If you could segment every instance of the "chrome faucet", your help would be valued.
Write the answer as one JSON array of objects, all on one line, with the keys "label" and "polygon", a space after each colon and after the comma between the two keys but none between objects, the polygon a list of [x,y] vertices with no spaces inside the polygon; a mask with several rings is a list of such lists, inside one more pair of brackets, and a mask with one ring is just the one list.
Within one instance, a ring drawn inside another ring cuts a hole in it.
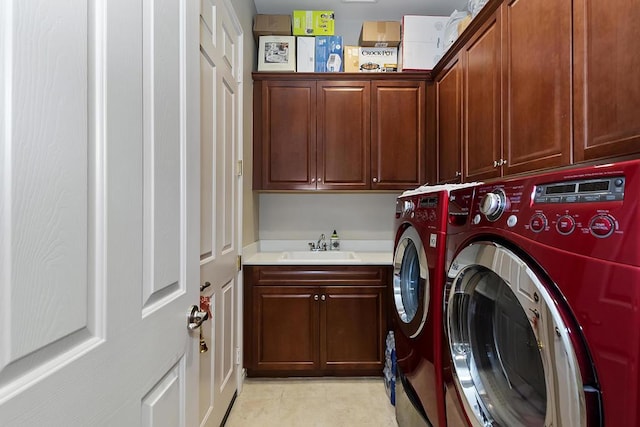
[{"label": "chrome faucet", "polygon": [[319,238],[315,244],[313,242],[309,242],[308,244],[310,248],[311,251],[326,251],[327,249],[327,244],[325,239],[326,239],[324,234],[321,234]]}]

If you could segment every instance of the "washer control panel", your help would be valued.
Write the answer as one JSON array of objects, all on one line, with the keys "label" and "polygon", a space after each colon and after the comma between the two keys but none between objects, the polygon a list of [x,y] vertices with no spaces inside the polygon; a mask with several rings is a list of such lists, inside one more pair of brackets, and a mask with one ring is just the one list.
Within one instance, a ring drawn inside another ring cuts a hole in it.
[{"label": "washer control panel", "polygon": [[640,159],[630,161],[549,172],[481,184],[474,188],[473,200],[468,211],[468,227],[484,236],[497,235],[505,239],[512,238],[514,234],[557,250],[640,265],[640,211]]},{"label": "washer control panel", "polygon": [[538,204],[549,203],[576,203],[616,201],[624,199],[625,183],[625,176],[596,179],[578,180],[537,185],[536,184],[534,196],[534,203]]}]

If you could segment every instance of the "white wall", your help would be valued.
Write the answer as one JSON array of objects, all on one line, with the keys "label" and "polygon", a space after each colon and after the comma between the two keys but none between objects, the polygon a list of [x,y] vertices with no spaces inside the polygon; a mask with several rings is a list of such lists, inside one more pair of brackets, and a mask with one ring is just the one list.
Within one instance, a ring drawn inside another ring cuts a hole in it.
[{"label": "white wall", "polygon": [[395,200],[398,194],[392,193],[317,193],[262,193],[259,197],[259,240],[314,240],[322,233],[328,236],[335,228],[342,240],[393,240],[395,232],[394,228]]},{"label": "white wall", "polygon": [[252,174],[253,164],[252,160],[253,138],[252,132],[253,120],[253,82],[251,74],[256,69],[256,55],[255,44],[252,31],[253,18],[256,13],[255,5],[253,0],[231,0],[231,4],[234,9],[243,29],[244,54],[243,63],[243,106],[244,110],[243,117],[243,194],[242,247],[257,240],[258,228],[257,220],[258,212],[257,196],[252,190]]}]

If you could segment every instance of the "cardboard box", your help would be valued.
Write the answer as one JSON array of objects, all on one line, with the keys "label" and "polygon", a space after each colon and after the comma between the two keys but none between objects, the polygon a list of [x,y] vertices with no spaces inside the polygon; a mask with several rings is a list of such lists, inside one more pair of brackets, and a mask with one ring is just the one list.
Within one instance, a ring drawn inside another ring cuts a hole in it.
[{"label": "cardboard box", "polygon": [[253,32],[255,40],[258,41],[260,36],[275,35],[279,35],[286,36],[291,35],[292,28],[291,27],[291,15],[273,15],[259,14],[254,17]]},{"label": "cardboard box", "polygon": [[401,47],[402,51],[401,70],[431,70],[437,63],[444,54],[444,29],[449,18],[448,16],[429,16],[405,15],[402,24],[403,30]]},{"label": "cardboard box", "polygon": [[359,72],[359,58],[360,46],[343,46],[343,64],[344,72]]},{"label": "cardboard box", "polygon": [[315,36],[315,72],[341,72],[343,69],[342,65],[343,57],[342,36]]},{"label": "cardboard box", "polygon": [[330,35],[334,35],[334,12],[330,10],[313,11],[307,10],[293,10],[293,35],[307,36]]},{"label": "cardboard box", "polygon": [[365,47],[397,47],[401,42],[400,22],[396,21],[365,21],[363,23],[359,39],[359,45]]},{"label": "cardboard box", "polygon": [[395,72],[398,68],[398,49],[395,47],[382,48],[378,47],[360,47],[359,52],[359,72]]},{"label": "cardboard box", "polygon": [[297,55],[296,72],[315,72],[315,37],[296,37],[297,43]]}]

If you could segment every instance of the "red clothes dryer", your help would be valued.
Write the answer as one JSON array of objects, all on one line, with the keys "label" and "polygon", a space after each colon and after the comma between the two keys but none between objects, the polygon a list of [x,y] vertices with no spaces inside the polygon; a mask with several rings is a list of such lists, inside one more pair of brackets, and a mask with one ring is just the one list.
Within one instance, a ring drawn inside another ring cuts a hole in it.
[{"label": "red clothes dryer", "polygon": [[425,186],[404,193],[396,201],[396,231],[394,258],[394,273],[391,293],[393,301],[392,320],[396,346],[397,366],[396,395],[396,414],[399,426],[444,426],[444,412],[440,361],[442,352],[441,347],[443,334],[442,317],[442,298],[444,275],[448,191],[454,188],[465,188],[473,184],[452,184],[454,185]]},{"label": "red clothes dryer", "polygon": [[472,189],[453,191],[450,196],[449,211],[447,270],[443,308],[447,357],[443,358],[443,380],[445,384],[445,408],[448,426],[640,426],[640,248],[640,159],[604,165],[576,168],[484,184]]}]

